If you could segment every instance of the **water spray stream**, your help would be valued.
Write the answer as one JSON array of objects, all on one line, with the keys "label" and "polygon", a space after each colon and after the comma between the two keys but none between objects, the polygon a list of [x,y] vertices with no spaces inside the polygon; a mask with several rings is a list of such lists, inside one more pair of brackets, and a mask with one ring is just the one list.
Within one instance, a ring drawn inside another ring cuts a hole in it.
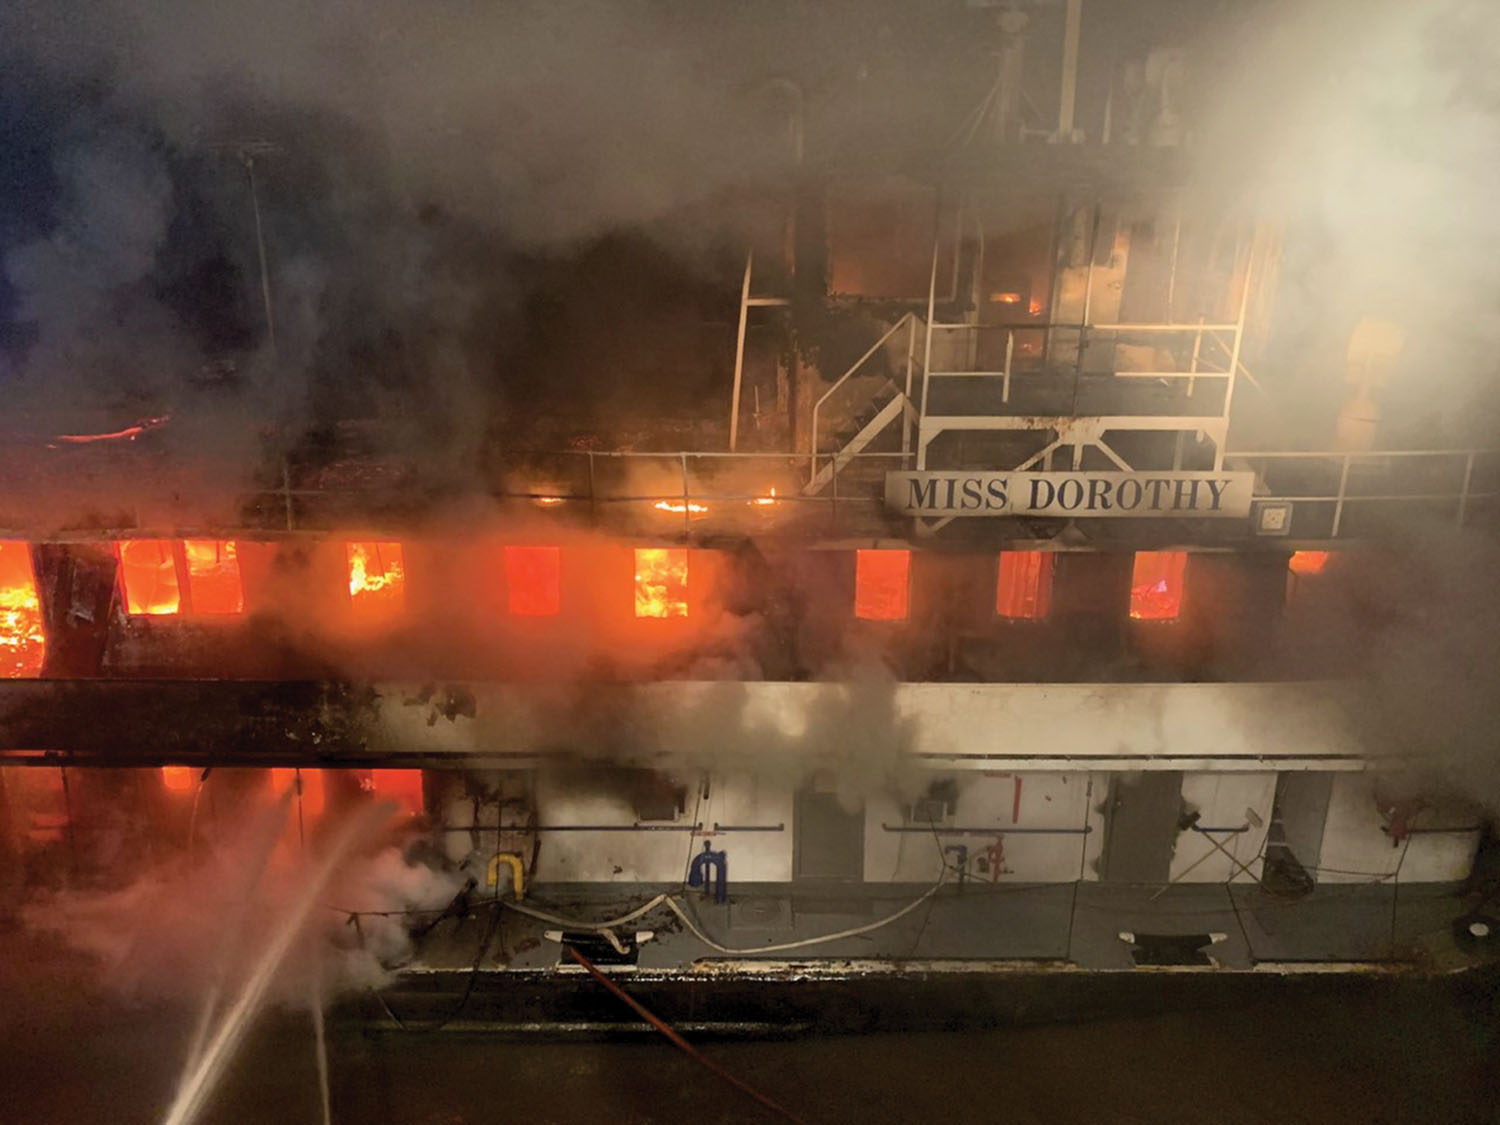
[{"label": "water spray stream", "polygon": [[[310,976],[310,1004],[314,1030],[315,1054],[323,1125],[332,1125],[330,1084],[324,1013],[324,1000],[322,986],[322,961],[319,952],[315,949]],[[295,772],[293,785],[289,791],[296,793],[299,844],[305,858],[306,850],[306,839],[303,800],[303,787],[302,772],[299,767]]]},{"label": "water spray stream", "polygon": [[332,1125],[330,1085],[323,1002],[321,959],[315,958],[311,978],[311,1007],[314,1029],[315,1051],[323,1125]]},{"label": "water spray stream", "polygon": [[234,898],[236,905],[227,927],[208,993],[205,998],[187,1057],[186,1068],[190,1070],[198,1063],[209,1034],[230,969],[239,951],[254,893],[268,865],[280,837],[290,803],[291,787],[279,799],[263,825],[251,855],[248,878]]},{"label": "water spray stream", "polygon": [[320,899],[339,864],[359,842],[370,837],[386,823],[394,811],[393,805],[383,802],[361,811],[344,824],[310,877],[196,1065],[187,1069],[163,1125],[187,1125],[195,1119],[261,1004],[273,978]]}]

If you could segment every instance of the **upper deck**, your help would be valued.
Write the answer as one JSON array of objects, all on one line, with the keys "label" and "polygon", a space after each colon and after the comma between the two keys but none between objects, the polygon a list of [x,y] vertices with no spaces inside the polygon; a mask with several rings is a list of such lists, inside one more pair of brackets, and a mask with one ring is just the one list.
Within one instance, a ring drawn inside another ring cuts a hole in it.
[{"label": "upper deck", "polygon": [[[162,536],[289,538],[338,532],[373,534],[447,533],[467,522],[524,527],[533,533],[590,529],[629,540],[713,543],[740,539],[794,541],[813,547],[927,540],[926,527],[886,501],[888,473],[921,470],[923,443],[952,428],[993,435],[1036,431],[1038,415],[996,411],[984,376],[932,395],[972,404],[970,412],[911,417],[905,451],[862,450],[842,455],[708,451],[650,452],[591,450],[497,452],[487,479],[462,486],[425,478],[414,462],[375,457],[345,459],[331,465],[271,464],[258,481],[193,493],[190,474],[166,469],[147,444],[73,449],[14,443],[4,450],[6,487],[0,499],[0,539],[72,541]],[[1202,454],[1174,467],[1144,468],[1141,473],[1253,473],[1253,498],[1245,518],[1178,518],[1143,510],[1128,520],[1055,513],[958,521],[966,539],[1076,549],[1163,545],[1217,549],[1318,547],[1392,533],[1393,527],[1491,526],[1500,492],[1500,449],[1377,450],[1228,450],[1219,459]],[[1009,467],[982,441],[931,459],[931,472],[1041,470],[1128,472],[1130,467],[1091,451],[1074,466],[1058,440]],[[1116,430],[1118,415],[1073,416],[1049,421],[1080,441]],[[1161,427],[1161,417],[1141,413],[1134,418]],[[1058,538],[1069,527],[1082,534]]]}]

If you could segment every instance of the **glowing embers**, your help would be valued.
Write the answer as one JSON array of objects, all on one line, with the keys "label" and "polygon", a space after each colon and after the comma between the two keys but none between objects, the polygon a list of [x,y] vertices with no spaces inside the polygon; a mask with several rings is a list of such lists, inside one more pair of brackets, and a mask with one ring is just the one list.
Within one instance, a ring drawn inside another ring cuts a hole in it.
[{"label": "glowing embers", "polygon": [[635,569],[635,615],[639,618],[667,618],[688,616],[687,590],[688,572],[688,554],[685,549],[639,548],[634,551]]},{"label": "glowing embers", "polygon": [[185,540],[183,546],[188,582],[188,612],[195,614],[240,614],[244,609],[243,588],[236,544],[232,541],[202,540]]},{"label": "glowing embers", "polygon": [[18,541],[0,541],[0,678],[32,678],[40,674],[45,654],[45,639],[40,602],[28,544]]},{"label": "glowing embers", "polygon": [[346,544],[349,594],[354,607],[362,612],[379,614],[398,611],[403,607],[405,574],[402,545],[398,542],[382,541],[351,541]]},{"label": "glowing embers", "polygon": [[131,615],[175,615],[181,611],[181,594],[172,540],[121,540],[116,546],[127,613]]},{"label": "glowing embers", "polygon": [[199,772],[191,767],[181,766],[163,766],[160,771],[163,787],[170,792],[177,793],[189,793],[194,789]]},{"label": "glowing embers", "polygon": [[997,588],[996,611],[999,617],[1016,620],[1042,620],[1049,614],[1052,589],[1054,557],[1053,553],[1039,551],[1017,552],[1000,552]]},{"label": "glowing embers", "polygon": [[1300,550],[1292,553],[1288,563],[1289,570],[1294,574],[1300,577],[1317,575],[1323,572],[1330,559],[1330,551]]},{"label": "glowing embers", "polygon": [[1134,565],[1131,583],[1130,617],[1137,620],[1154,621],[1174,621],[1180,616],[1187,556],[1185,552],[1137,552],[1134,557]]},{"label": "glowing embers", "polygon": [[883,550],[871,549],[857,550],[855,594],[855,615],[862,620],[901,621],[908,617],[909,603],[910,551],[902,549]]},{"label": "glowing embers", "polygon": [[508,546],[503,549],[507,590],[507,605],[509,613],[520,616],[550,616],[558,614],[560,607],[560,552],[557,547],[535,546]]}]

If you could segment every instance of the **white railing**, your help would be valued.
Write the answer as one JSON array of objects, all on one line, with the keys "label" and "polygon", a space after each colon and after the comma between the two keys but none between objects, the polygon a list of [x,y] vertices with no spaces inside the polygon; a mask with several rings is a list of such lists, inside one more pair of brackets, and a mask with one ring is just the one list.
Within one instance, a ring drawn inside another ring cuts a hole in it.
[{"label": "white railing", "polygon": [[1257,474],[1257,500],[1289,502],[1293,504],[1331,506],[1328,538],[1340,537],[1349,511],[1383,506],[1388,511],[1411,505],[1440,510],[1451,505],[1455,524],[1465,525],[1476,501],[1493,500],[1500,495],[1500,450],[1465,449],[1459,450],[1343,451],[1228,453],[1225,464],[1251,469]]},{"label": "white railing", "polygon": [[[888,533],[897,525],[884,509],[883,472],[913,468],[914,452],[852,453],[836,459],[829,491],[809,495],[802,491],[809,456],[797,453],[736,453],[689,451],[658,453],[579,451],[514,454],[484,497],[541,518],[582,519],[638,534],[698,531],[737,533],[818,531],[813,524]],[[1500,512],[1500,450],[1457,450],[1229,452],[1225,468],[1256,472],[1255,500],[1311,507],[1316,514],[1308,534],[1293,530],[1292,538],[1331,539],[1347,536],[1350,512],[1384,511],[1405,517],[1415,508],[1464,525],[1481,505]],[[274,533],[398,530],[419,522],[433,503],[421,484],[326,487],[294,486],[295,473],[284,467],[279,484],[239,496],[234,517],[206,522],[156,502],[145,519],[135,510],[121,523],[58,534],[54,525],[0,528],[0,538],[102,539],[161,532],[212,537],[255,530]]]},{"label": "white railing", "polygon": [[[943,369],[936,367],[930,372],[930,378],[998,378],[1002,380],[1001,403],[1010,403],[1012,378],[1015,373],[1016,339],[1017,334],[1069,332],[1079,334],[1074,376],[1085,374],[1084,359],[1092,335],[1159,334],[1191,335],[1192,341],[1186,370],[1146,370],[1116,369],[1098,374],[1119,378],[1187,381],[1186,394],[1192,396],[1199,379],[1231,380],[1238,365],[1237,347],[1240,325],[1233,323],[1219,324],[1200,321],[1181,323],[1107,323],[1049,322],[989,325],[962,323],[932,323],[931,333],[1004,333],[1004,361],[999,369]],[[1224,367],[1206,366],[1205,339],[1224,353]],[[1217,336],[1221,332],[1234,333],[1233,342],[1227,344]]]}]

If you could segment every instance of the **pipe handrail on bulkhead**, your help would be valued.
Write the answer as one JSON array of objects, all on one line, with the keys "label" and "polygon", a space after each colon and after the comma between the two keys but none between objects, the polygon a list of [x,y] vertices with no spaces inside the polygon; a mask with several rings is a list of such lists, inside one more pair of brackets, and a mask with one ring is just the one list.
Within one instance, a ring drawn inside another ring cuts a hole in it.
[{"label": "pipe handrail on bulkhead", "polygon": [[495,855],[490,859],[487,869],[487,885],[498,888],[499,868],[503,863],[511,869],[514,895],[518,902],[525,897],[525,886],[523,862],[519,854],[512,852],[502,852]]}]

